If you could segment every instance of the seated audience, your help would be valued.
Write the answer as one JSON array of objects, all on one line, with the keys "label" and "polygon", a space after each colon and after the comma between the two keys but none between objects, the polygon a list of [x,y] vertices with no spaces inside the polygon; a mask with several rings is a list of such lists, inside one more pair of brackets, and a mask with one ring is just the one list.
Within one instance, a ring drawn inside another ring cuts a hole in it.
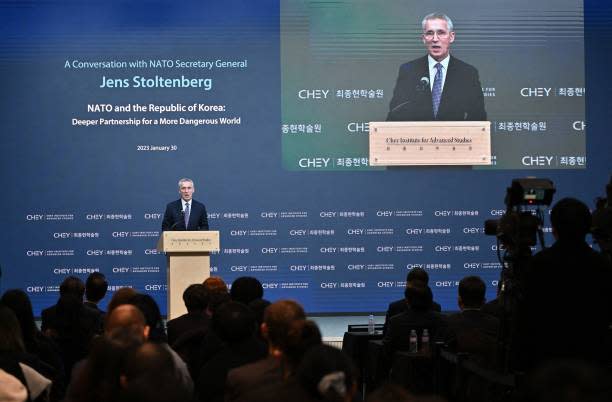
[{"label": "seated audience", "polygon": [[477,276],[466,276],[459,282],[458,293],[458,304],[461,311],[447,317],[451,349],[457,352],[470,353],[470,358],[485,367],[495,368],[497,349],[497,335],[500,323],[497,318],[481,311],[485,300],[486,286],[483,280]]},{"label": "seated audience", "polygon": [[200,401],[223,401],[225,383],[228,370],[256,361],[266,356],[266,347],[255,336],[255,320],[254,315],[248,307],[241,303],[230,301],[219,307],[213,316],[212,321],[213,330],[219,337],[223,343],[222,348],[215,353],[201,368],[196,383],[196,390]]},{"label": "seated audience", "polygon": [[230,292],[231,299],[234,301],[240,302],[246,305],[255,300],[264,298],[262,297],[264,292],[263,287],[260,281],[253,277],[246,277],[240,277],[234,280],[231,287]]},{"label": "seated audience", "polygon": [[195,331],[207,331],[209,324],[209,318],[207,314],[208,302],[208,293],[203,284],[192,284],[186,288],[183,294],[183,300],[187,309],[187,313],[181,316],[168,321],[167,323],[168,337],[168,344],[173,346],[178,338],[185,334]]},{"label": "seated audience", "polygon": [[44,368],[41,373],[53,381],[52,393],[51,398],[54,400],[61,399],[65,390],[66,384],[64,367],[61,355],[58,347],[52,340],[42,334],[36,325],[33,313],[31,302],[27,294],[23,290],[17,289],[13,289],[5,292],[1,300],[2,304],[9,308],[13,311],[19,322],[25,348],[25,352],[38,358],[43,364]]},{"label": "seated audience", "polygon": [[288,334],[292,323],[297,320],[305,320],[304,310],[297,302],[290,300],[280,300],[267,307],[264,313],[264,320],[260,328],[263,337],[267,342],[268,356],[264,359],[230,370],[227,377],[226,386],[226,401],[234,401],[245,397],[256,388],[274,383],[282,382],[283,376],[281,360],[286,347]]},{"label": "seated audience", "polygon": [[17,378],[27,390],[29,396],[29,400],[36,401],[49,401],[52,384],[52,380],[41,374],[44,364],[34,356],[27,353],[24,345],[19,323],[15,315],[12,310],[0,304],[0,369]]},{"label": "seated audience", "polygon": [[387,330],[383,338],[383,348],[388,360],[391,361],[396,351],[408,351],[411,330],[415,330],[420,341],[424,329],[427,329],[430,336],[430,342],[434,342],[437,338],[441,338],[444,336],[443,332],[446,325],[441,314],[431,310],[432,296],[428,286],[424,282],[417,280],[412,280],[405,291],[407,309],[403,312],[392,317],[389,322]]},{"label": "seated audience", "polygon": [[57,304],[42,311],[42,323],[41,328],[44,334],[52,338],[58,344],[64,365],[66,378],[69,378],[73,365],[86,356],[89,350],[91,340],[101,327],[99,315],[83,305],[83,297],[85,289],[83,282],[77,277],[69,276],[62,283],[59,290],[60,296]]},{"label": "seated audience", "polygon": [[103,324],[105,312],[99,308],[100,301],[105,297],[108,287],[108,283],[104,275],[99,272],[94,272],[87,277],[85,284],[85,300],[84,305],[93,311],[98,314],[100,326],[97,332],[100,334],[103,332]]},{"label": "seated audience", "polygon": [[176,375],[176,369],[174,365],[174,360],[168,349],[156,343],[147,342],[129,352],[121,371],[120,381],[119,401],[124,402],[190,402],[194,400],[192,390],[184,386],[180,379]]},{"label": "seated audience", "polygon": [[[385,316],[385,320],[383,328],[383,333],[385,333],[389,322],[390,318],[398,314],[403,312],[407,307],[406,302],[406,298],[402,298],[389,304],[388,309]],[[406,287],[414,281],[420,281],[427,285],[429,280],[429,276],[425,270],[417,267],[410,270],[407,275],[406,280]],[[431,308],[434,311],[441,312],[441,306],[432,299]]]}]

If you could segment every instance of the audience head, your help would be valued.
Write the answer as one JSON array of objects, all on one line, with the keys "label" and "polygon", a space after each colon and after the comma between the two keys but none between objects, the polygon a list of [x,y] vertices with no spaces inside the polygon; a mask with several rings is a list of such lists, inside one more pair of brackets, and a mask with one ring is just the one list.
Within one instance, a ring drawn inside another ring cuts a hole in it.
[{"label": "audience head", "polygon": [[458,291],[459,297],[459,305],[461,309],[468,308],[481,308],[485,301],[486,284],[479,276],[466,276],[459,283]]},{"label": "audience head", "polygon": [[0,305],[0,355],[3,352],[16,352],[21,353],[25,352],[25,348],[19,322],[13,311],[9,308],[1,304]]},{"label": "audience head", "polygon": [[149,336],[149,340],[157,342],[163,342],[167,341],[164,324],[158,304],[155,301],[152,296],[145,294],[137,294],[131,298],[130,303],[136,306],[144,315],[146,323],[150,328]]},{"label": "audience head", "polygon": [[418,280],[413,280],[407,284],[405,291],[405,298],[407,303],[411,309],[418,311],[425,311],[430,309],[433,301],[433,297],[432,292],[425,282]]},{"label": "audience head", "polygon": [[185,304],[186,308],[189,313],[201,313],[205,312],[208,306],[209,300],[208,293],[205,286],[201,284],[193,284],[188,286],[183,293],[183,300]]},{"label": "audience head", "polygon": [[423,268],[417,267],[416,268],[412,268],[408,273],[406,279],[407,284],[416,280],[423,282],[426,286],[428,284],[429,278],[428,274]]},{"label": "audience head", "polygon": [[207,310],[207,314],[213,317],[218,307],[230,301],[230,296],[228,292],[217,291],[215,292],[209,293],[209,301]]},{"label": "audience head", "polygon": [[312,348],[306,352],[302,361],[297,370],[297,378],[299,383],[310,395],[319,400],[332,401],[351,401],[356,389],[356,384],[354,368],[348,357],[341,350],[325,345],[320,345]]},{"label": "audience head", "polygon": [[105,337],[113,337],[124,336],[120,334],[128,333],[144,342],[148,338],[150,330],[149,326],[146,323],[145,317],[141,310],[135,306],[130,304],[123,304],[113,309],[107,314],[105,324]]},{"label": "audience head", "polygon": [[83,282],[80,278],[73,276],[67,276],[61,284],[59,290],[60,297],[68,295],[73,295],[79,299],[82,302],[85,290],[85,286]]},{"label": "audience head", "polygon": [[270,346],[282,349],[288,333],[291,323],[297,320],[303,320],[306,318],[305,313],[301,305],[292,300],[280,300],[268,306],[264,312],[263,324],[261,326],[262,335],[266,338]]},{"label": "audience head", "polygon": [[260,281],[253,277],[244,276],[235,279],[231,286],[230,293],[232,300],[248,305],[253,300],[262,298],[264,292],[263,287]]},{"label": "audience head", "polygon": [[584,241],[586,235],[590,230],[592,218],[588,207],[582,202],[573,198],[564,198],[554,205],[551,212],[551,223],[555,237],[560,240],[578,241]]},{"label": "audience head", "polygon": [[129,353],[120,380],[121,386],[120,401],[139,402],[188,402],[194,399],[191,394],[181,382],[176,374],[174,360],[169,350],[160,344],[148,342]]},{"label": "audience head", "polygon": [[130,287],[123,287],[115,291],[107,307],[108,313],[109,313],[117,307],[124,304],[128,304],[133,297],[137,295],[137,291]]},{"label": "audience head", "polygon": [[203,283],[209,293],[222,292],[228,293],[228,289],[226,284],[221,277],[215,276],[210,276],[210,277],[206,279]]},{"label": "audience head", "polygon": [[35,321],[31,302],[27,294],[22,289],[12,289],[5,292],[2,297],[1,301],[4,305],[12,310],[19,322],[23,337],[25,343],[32,342],[38,332]]},{"label": "audience head", "polygon": [[243,341],[255,334],[255,318],[253,312],[245,305],[238,302],[230,301],[219,306],[212,318],[212,324],[215,331],[220,338],[229,344],[235,344]]},{"label": "audience head", "polygon": [[316,323],[310,320],[300,319],[292,322],[289,327],[287,333],[282,345],[283,350],[283,358],[286,364],[284,366],[285,372],[284,374],[287,378],[297,368],[305,353],[311,348],[322,344],[322,337],[319,329]]},{"label": "audience head", "polygon": [[108,287],[108,283],[105,277],[102,273],[98,272],[94,272],[88,276],[85,285],[85,292],[86,300],[93,303],[97,303],[105,297]]}]

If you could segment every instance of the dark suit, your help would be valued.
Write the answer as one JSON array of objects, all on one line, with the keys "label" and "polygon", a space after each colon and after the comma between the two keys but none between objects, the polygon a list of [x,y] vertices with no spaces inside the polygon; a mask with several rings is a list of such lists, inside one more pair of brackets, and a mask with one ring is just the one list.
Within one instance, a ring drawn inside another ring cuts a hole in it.
[{"label": "dark suit", "polygon": [[[383,334],[385,334],[390,320],[393,316],[397,315],[405,311],[408,307],[406,299],[402,298],[389,304],[388,309],[386,313],[385,320],[383,328]],[[431,311],[441,312],[441,306],[436,302],[432,300]]]},{"label": "dark suit", "polygon": [[495,317],[480,310],[463,310],[465,311],[448,316],[447,320],[449,332],[449,341],[451,348],[458,352],[462,352],[469,353],[471,358],[485,367],[494,367],[496,363],[497,341],[497,336],[500,324],[499,320]]},{"label": "dark suit", "polygon": [[476,68],[452,56],[450,58],[445,80],[437,116],[434,117],[433,111],[431,87],[429,82],[434,82],[429,73],[428,57],[424,56],[400,66],[399,72],[387,118],[388,121],[486,121],[487,117],[484,105],[484,97]]},{"label": "dark suit", "polygon": [[261,388],[276,383],[282,383],[283,379],[283,375],[279,359],[269,355],[267,358],[245,365],[230,370],[226,379],[225,402],[232,402],[247,398],[254,389]]},{"label": "dark suit", "polygon": [[209,328],[209,318],[202,313],[188,313],[174,319],[167,321],[168,345],[174,346],[175,342],[184,334],[197,330],[204,332]]},{"label": "dark suit", "polygon": [[574,242],[558,239],[554,245],[537,253],[529,262],[525,273],[524,297],[521,302],[519,320],[519,337],[521,346],[517,349],[523,353],[523,364],[527,367],[533,367],[547,360],[555,358],[576,358],[604,364],[607,357],[605,351],[608,328],[612,320],[612,268],[602,255],[593,250],[585,241]]},{"label": "dark suit", "polygon": [[162,231],[171,230],[187,230],[191,231],[196,230],[207,230],[209,229],[205,205],[193,199],[190,202],[190,208],[189,221],[187,227],[185,227],[182,202],[181,203],[181,198],[167,205],[162,224]]}]

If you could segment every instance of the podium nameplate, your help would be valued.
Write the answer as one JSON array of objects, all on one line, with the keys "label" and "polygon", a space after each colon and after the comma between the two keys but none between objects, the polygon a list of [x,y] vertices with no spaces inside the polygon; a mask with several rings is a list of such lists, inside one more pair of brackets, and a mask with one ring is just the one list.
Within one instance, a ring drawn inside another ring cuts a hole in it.
[{"label": "podium nameplate", "polygon": [[491,165],[491,159],[490,122],[447,122],[369,122],[369,160],[371,166],[433,165]]},{"label": "podium nameplate", "polygon": [[219,251],[219,231],[164,231],[158,244],[158,251],[184,252]]}]

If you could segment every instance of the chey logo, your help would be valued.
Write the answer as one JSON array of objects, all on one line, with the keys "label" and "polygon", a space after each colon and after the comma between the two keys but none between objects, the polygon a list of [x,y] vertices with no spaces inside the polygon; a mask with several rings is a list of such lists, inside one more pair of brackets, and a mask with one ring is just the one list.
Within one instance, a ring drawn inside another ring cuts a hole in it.
[{"label": "chey logo", "polygon": [[307,231],[303,229],[293,229],[289,231],[289,234],[292,236],[305,236],[307,233]]},{"label": "chey logo", "polygon": [[451,216],[452,211],[448,210],[436,210],[434,213],[435,216],[438,217],[442,216],[446,217]]},{"label": "chey logo", "polygon": [[438,252],[449,252],[452,250],[452,246],[448,245],[436,245],[434,248],[435,251]]},{"label": "chey logo", "polygon": [[553,88],[533,88],[525,87],[527,88],[522,88],[520,91],[521,96],[526,97],[546,97],[550,96],[551,90]]},{"label": "chey logo", "polygon": [[277,253],[279,249],[277,248],[262,248],[261,251],[262,254],[273,254]]},{"label": "chey logo", "polygon": [[378,210],[376,214],[376,216],[383,217],[392,217],[393,215],[393,211],[379,210]]},{"label": "chey logo", "polygon": [[232,265],[230,268],[231,271],[234,272],[246,272],[248,268],[247,266],[239,265],[241,266]]},{"label": "chey logo", "polygon": [[463,233],[468,234],[479,234],[484,233],[484,228],[476,227],[464,227],[463,229]]},{"label": "chey logo", "polygon": [[86,217],[87,220],[100,220],[104,219],[104,215],[102,214],[87,214]]},{"label": "chey logo", "polygon": [[326,99],[329,94],[330,90],[320,89],[302,89],[298,91],[298,98],[303,99]]},{"label": "chey logo", "polygon": [[44,219],[44,215],[38,214],[30,214],[26,215],[26,220],[31,221],[39,221]]},{"label": "chey logo", "polygon": [[144,219],[147,220],[155,219],[159,219],[161,218],[161,214],[159,213],[145,213],[144,215]]},{"label": "chey logo", "polygon": [[112,270],[113,273],[129,273],[130,269],[131,268],[125,267],[113,267]]},{"label": "chey logo", "polygon": [[290,267],[290,271],[306,271],[308,270],[308,266],[306,265],[291,265]]},{"label": "chey logo", "polygon": [[554,156],[532,155],[527,155],[522,157],[521,162],[524,166],[551,166]]},{"label": "chey logo", "polygon": [[320,287],[324,289],[333,289],[338,287],[338,283],[336,282],[322,282],[321,284],[320,282]]},{"label": "chey logo", "polygon": [[298,165],[302,168],[326,168],[330,162],[331,158],[316,157],[314,158],[300,158],[298,162]]}]

